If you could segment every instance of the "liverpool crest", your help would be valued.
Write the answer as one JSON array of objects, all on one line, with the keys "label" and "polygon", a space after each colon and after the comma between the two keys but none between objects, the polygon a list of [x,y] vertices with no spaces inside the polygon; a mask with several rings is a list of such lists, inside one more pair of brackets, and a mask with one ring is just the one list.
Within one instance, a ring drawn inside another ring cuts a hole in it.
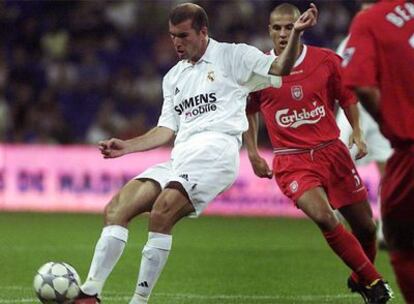
[{"label": "liverpool crest", "polygon": [[291,89],[291,94],[293,99],[297,100],[301,100],[303,97],[303,91],[302,86],[298,85],[294,86],[292,86]]}]

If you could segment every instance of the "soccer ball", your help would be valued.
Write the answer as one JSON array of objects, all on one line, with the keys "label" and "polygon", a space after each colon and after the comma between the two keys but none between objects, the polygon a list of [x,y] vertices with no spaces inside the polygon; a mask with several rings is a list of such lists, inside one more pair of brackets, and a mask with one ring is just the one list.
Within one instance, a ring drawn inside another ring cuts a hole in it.
[{"label": "soccer ball", "polygon": [[80,278],[75,269],[69,264],[62,262],[48,262],[39,268],[34,278],[33,286],[38,297],[42,303],[51,304],[67,304],[72,303],[74,299],[80,292]]}]

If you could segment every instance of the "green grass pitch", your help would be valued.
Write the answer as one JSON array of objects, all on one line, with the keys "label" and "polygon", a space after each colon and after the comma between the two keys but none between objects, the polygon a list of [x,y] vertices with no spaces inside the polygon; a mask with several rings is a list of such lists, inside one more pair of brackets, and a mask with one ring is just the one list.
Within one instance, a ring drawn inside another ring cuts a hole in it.
[{"label": "green grass pitch", "polygon": [[[306,220],[271,218],[236,218],[202,217],[198,219],[186,219],[179,223],[174,231],[173,249],[166,267],[152,295],[151,304],[213,304],[316,303],[363,303],[361,298],[348,292],[345,284],[349,271],[330,250],[314,224]],[[98,215],[15,213],[0,213],[0,304],[23,303],[37,303],[32,287],[32,280],[38,267],[48,261],[65,261],[73,265],[84,280],[87,273],[94,247],[102,229],[102,217]],[[130,238],[124,254],[106,284],[103,295],[103,304],[127,304],[135,286],[141,251],[147,237],[147,217],[140,217],[130,225]],[[396,294],[392,303],[403,303],[390,267],[387,254],[381,251],[378,255],[376,265],[393,287]]]}]

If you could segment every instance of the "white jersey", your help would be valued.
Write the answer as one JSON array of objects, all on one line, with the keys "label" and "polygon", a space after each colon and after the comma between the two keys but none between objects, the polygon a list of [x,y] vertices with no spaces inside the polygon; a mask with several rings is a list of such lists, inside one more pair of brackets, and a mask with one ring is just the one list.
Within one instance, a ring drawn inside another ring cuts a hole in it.
[{"label": "white jersey", "polygon": [[176,132],[175,145],[187,141],[192,135],[203,132],[213,131],[237,137],[241,144],[241,134],[248,129],[248,123],[245,112],[246,98],[250,92],[272,86],[281,87],[281,77],[269,76],[268,72],[275,57],[271,55],[267,55],[256,48],[245,44],[234,44],[218,42],[210,38],[206,51],[200,60],[194,64],[186,60],[181,60],[166,74],[163,80],[163,89],[164,101],[161,115],[158,122],[158,126],[166,127]]},{"label": "white jersey", "polygon": [[[367,143],[368,153],[365,157],[357,161],[357,164],[362,165],[373,161],[384,162],[392,155],[392,149],[389,142],[382,134],[377,123],[363,107],[359,102],[357,106],[358,106],[360,117],[360,123],[363,134]],[[336,118],[337,124],[340,130],[340,138],[347,146],[348,144],[349,137],[352,133],[352,128],[342,109],[339,109]],[[342,41],[337,50],[337,54],[342,57],[347,43],[349,39],[349,36]],[[351,150],[351,154],[354,159],[357,153],[357,150],[355,144]]]}]

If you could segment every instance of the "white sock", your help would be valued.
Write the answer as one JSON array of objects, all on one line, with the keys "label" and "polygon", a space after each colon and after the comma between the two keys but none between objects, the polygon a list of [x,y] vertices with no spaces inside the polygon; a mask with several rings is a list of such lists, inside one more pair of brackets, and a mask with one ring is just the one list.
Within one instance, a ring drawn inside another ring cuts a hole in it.
[{"label": "white sock", "polygon": [[113,225],[104,227],[101,236],[96,245],[94,255],[91,264],[87,279],[82,286],[81,289],[84,293],[90,295],[101,294],[105,281],[111,272],[121,256],[128,238],[128,229],[117,225]]},{"label": "white sock", "polygon": [[172,244],[172,237],[173,236],[159,233],[149,232],[148,240],[142,252],[141,264],[136,287],[135,293],[129,304],[143,304],[148,302],[148,299],[166,263]]}]

